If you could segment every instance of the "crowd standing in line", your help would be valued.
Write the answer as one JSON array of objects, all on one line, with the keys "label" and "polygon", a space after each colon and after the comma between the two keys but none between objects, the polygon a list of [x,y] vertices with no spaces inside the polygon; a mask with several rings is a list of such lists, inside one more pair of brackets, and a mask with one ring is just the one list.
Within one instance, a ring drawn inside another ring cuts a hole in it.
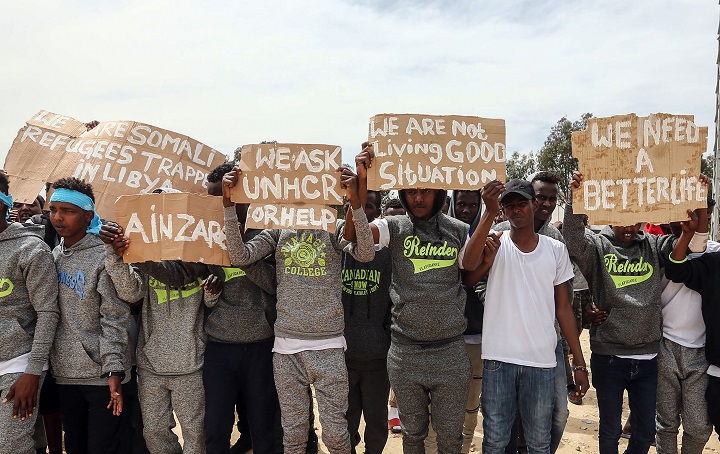
[{"label": "crowd standing in line", "polygon": [[[0,173],[0,453],[59,452],[60,413],[66,453],[144,453],[317,452],[311,389],[315,392],[325,445],[331,453],[353,453],[362,439],[368,454],[383,452],[389,425],[401,427],[404,453],[469,453],[479,411],[483,411],[483,453],[516,453],[521,438],[531,454],[556,452],[568,417],[567,401],[580,404],[589,387],[588,368],[577,337],[585,324],[590,325],[592,383],[598,395],[600,454],[617,454],[623,393],[629,392],[632,434],[627,453],[645,454],[654,441],[659,453],[676,453],[678,426],[683,425],[682,453],[699,454],[720,421],[720,310],[717,303],[720,245],[708,240],[708,209],[701,207],[663,236],[645,233],[640,225],[609,226],[595,234],[567,203],[561,231],[548,221],[557,203],[559,176],[542,171],[530,180],[493,181],[478,190],[448,191],[420,188],[401,190],[397,202],[383,202],[381,193],[367,190],[367,171],[374,163],[373,149],[366,142],[356,160],[357,174],[344,167],[338,171],[346,198],[346,218],[333,234],[320,230],[245,230],[246,206],[232,202],[229,195],[242,170],[225,163],[208,176],[208,194],[223,198],[226,237],[231,267],[176,261],[125,264],[121,257],[130,243],[121,226],[95,212],[93,187],[73,177],[54,181],[47,213],[41,196],[32,204],[13,203],[7,175]],[[235,447],[229,443],[236,415],[242,438]],[[172,431],[176,415],[183,431],[183,446]],[[387,398],[392,386],[396,404],[388,415]],[[582,173],[574,172],[571,189],[583,183]]]}]

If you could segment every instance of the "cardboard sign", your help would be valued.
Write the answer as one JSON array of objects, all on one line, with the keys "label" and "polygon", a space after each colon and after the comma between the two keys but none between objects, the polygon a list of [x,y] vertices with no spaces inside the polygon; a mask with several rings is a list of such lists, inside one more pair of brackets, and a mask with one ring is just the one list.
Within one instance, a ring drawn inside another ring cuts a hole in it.
[{"label": "cardboard sign", "polygon": [[134,263],[149,261],[179,260],[225,266],[230,266],[225,237],[222,198],[218,197],[179,193],[168,194],[147,194],[118,197],[115,206],[116,222],[121,226],[131,241],[123,257],[125,263]]},{"label": "cardboard sign", "polygon": [[370,118],[369,141],[375,143],[375,159],[368,173],[368,189],[375,190],[420,188],[435,189],[479,189],[492,180],[506,181],[505,121],[500,119],[489,119],[467,116],[437,116],[417,114],[382,114]]},{"label": "cardboard sign", "polygon": [[5,165],[10,176],[13,193],[18,201],[34,200],[46,182],[72,176],[82,179],[92,184],[99,216],[113,212],[113,205],[119,195],[149,193],[158,188],[172,188],[191,193],[205,193],[205,177],[213,169],[225,161],[225,155],[187,136],[145,124],[132,121],[104,121],[88,132],[83,123],[66,116],[40,111],[19,132],[8,154]]},{"label": "cardboard sign", "polygon": [[665,223],[687,219],[687,210],[705,206],[707,193],[698,180],[702,154],[706,151],[708,128],[695,125],[693,116],[660,113],[638,118],[635,114],[590,119],[586,130],[572,133],[572,146],[573,156],[579,159],[579,170],[585,175],[582,188],[573,192],[573,212],[588,214],[591,224],[632,225],[639,222]]},{"label": "cardboard sign", "polygon": [[337,211],[325,205],[342,204],[344,191],[340,185],[340,174],[338,170],[342,164],[342,153],[340,147],[332,145],[300,144],[256,144],[243,146],[239,166],[243,170],[238,183],[234,188],[230,199],[237,203],[250,203],[246,227],[264,229],[320,229],[334,232],[337,215]]}]

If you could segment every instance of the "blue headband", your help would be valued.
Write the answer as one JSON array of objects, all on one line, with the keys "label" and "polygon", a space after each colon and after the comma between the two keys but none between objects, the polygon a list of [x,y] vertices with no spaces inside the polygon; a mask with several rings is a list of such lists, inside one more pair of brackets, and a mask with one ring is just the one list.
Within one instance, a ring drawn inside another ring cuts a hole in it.
[{"label": "blue headband", "polygon": [[0,200],[7,208],[6,215],[6,219],[9,219],[10,215],[9,211],[13,206],[13,199],[11,194],[7,194],[7,195],[1,192],[0,193]]},{"label": "blue headband", "polygon": [[90,197],[80,192],[65,188],[55,189],[50,199],[50,202],[64,202],[73,204],[86,211],[94,211],[94,216],[86,232],[96,234],[100,233],[101,223],[100,218],[95,209],[94,203]]}]

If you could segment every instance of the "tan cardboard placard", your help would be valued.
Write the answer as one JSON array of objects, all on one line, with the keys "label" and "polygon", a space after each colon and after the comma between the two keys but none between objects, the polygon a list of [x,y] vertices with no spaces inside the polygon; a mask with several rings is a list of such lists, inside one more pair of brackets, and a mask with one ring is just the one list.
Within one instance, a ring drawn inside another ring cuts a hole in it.
[{"label": "tan cardboard placard", "polygon": [[85,125],[69,117],[57,115],[46,111],[34,115],[20,131],[8,153],[5,166],[10,176],[14,195],[19,190],[18,199],[34,199],[46,181],[54,181],[60,178],[72,176],[83,179],[93,185],[98,213],[102,217],[104,213],[112,213],[116,198],[121,195],[148,193],[158,188],[172,188],[191,193],[205,193],[206,184],[205,177],[213,169],[225,161],[225,155],[187,136],[135,121],[104,121],[90,131],[86,131]]},{"label": "tan cardboard placard", "polygon": [[239,165],[242,170],[240,178],[231,195],[232,202],[241,203],[251,203],[248,213],[247,227],[254,228],[309,229],[321,229],[334,232],[337,211],[325,205],[342,204],[344,191],[340,185],[340,174],[338,170],[342,165],[342,154],[340,146],[313,144],[254,144],[243,146]]},{"label": "tan cardboard placard", "polygon": [[695,125],[693,116],[659,113],[640,118],[634,114],[589,119],[586,131],[572,132],[572,153],[579,161],[579,169],[584,175],[583,187],[573,192],[573,212],[588,214],[591,224],[630,225],[640,222],[665,223],[687,219],[687,210],[705,206],[707,193],[699,181],[701,158],[707,147],[708,128]]},{"label": "tan cardboard placard", "polygon": [[166,194],[149,194],[122,196],[117,199],[115,206],[116,222],[123,227],[125,234],[132,240],[123,257],[125,263],[134,263],[148,261],[179,260],[225,266],[230,266],[226,243],[222,197],[181,193],[168,193]]},{"label": "tan cardboard placard", "polygon": [[375,190],[420,188],[437,189],[479,189],[492,180],[506,181],[506,139],[505,121],[501,119],[488,119],[471,116],[444,116],[417,114],[382,114],[371,117],[369,127],[369,141],[375,144],[375,159],[368,173],[368,189]]},{"label": "tan cardboard placard", "polygon": [[7,155],[4,166],[9,176],[11,191],[15,202],[32,203],[43,189],[50,176],[76,138],[86,132],[85,124],[70,117],[51,113],[46,111],[40,111],[29,120],[26,126],[19,131]]}]

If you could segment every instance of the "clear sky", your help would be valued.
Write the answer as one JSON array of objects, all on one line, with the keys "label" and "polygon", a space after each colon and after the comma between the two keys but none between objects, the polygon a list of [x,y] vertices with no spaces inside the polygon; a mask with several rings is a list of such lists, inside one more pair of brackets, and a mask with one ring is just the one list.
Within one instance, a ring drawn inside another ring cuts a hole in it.
[{"label": "clear sky", "polygon": [[0,0],[0,163],[4,158],[19,128],[38,110],[45,109],[81,120],[135,120],[183,133],[230,155],[239,145],[264,141],[341,144],[348,163],[367,137],[368,119],[376,113],[412,113],[472,115],[506,119],[508,152],[539,150],[550,129],[562,115],[576,120],[585,111],[601,117],[634,112],[642,116],[655,112],[695,115],[696,124],[710,126],[708,150],[713,150],[718,18],[720,7],[713,1],[684,0],[602,1],[420,0],[318,1],[120,0],[114,1]]}]

